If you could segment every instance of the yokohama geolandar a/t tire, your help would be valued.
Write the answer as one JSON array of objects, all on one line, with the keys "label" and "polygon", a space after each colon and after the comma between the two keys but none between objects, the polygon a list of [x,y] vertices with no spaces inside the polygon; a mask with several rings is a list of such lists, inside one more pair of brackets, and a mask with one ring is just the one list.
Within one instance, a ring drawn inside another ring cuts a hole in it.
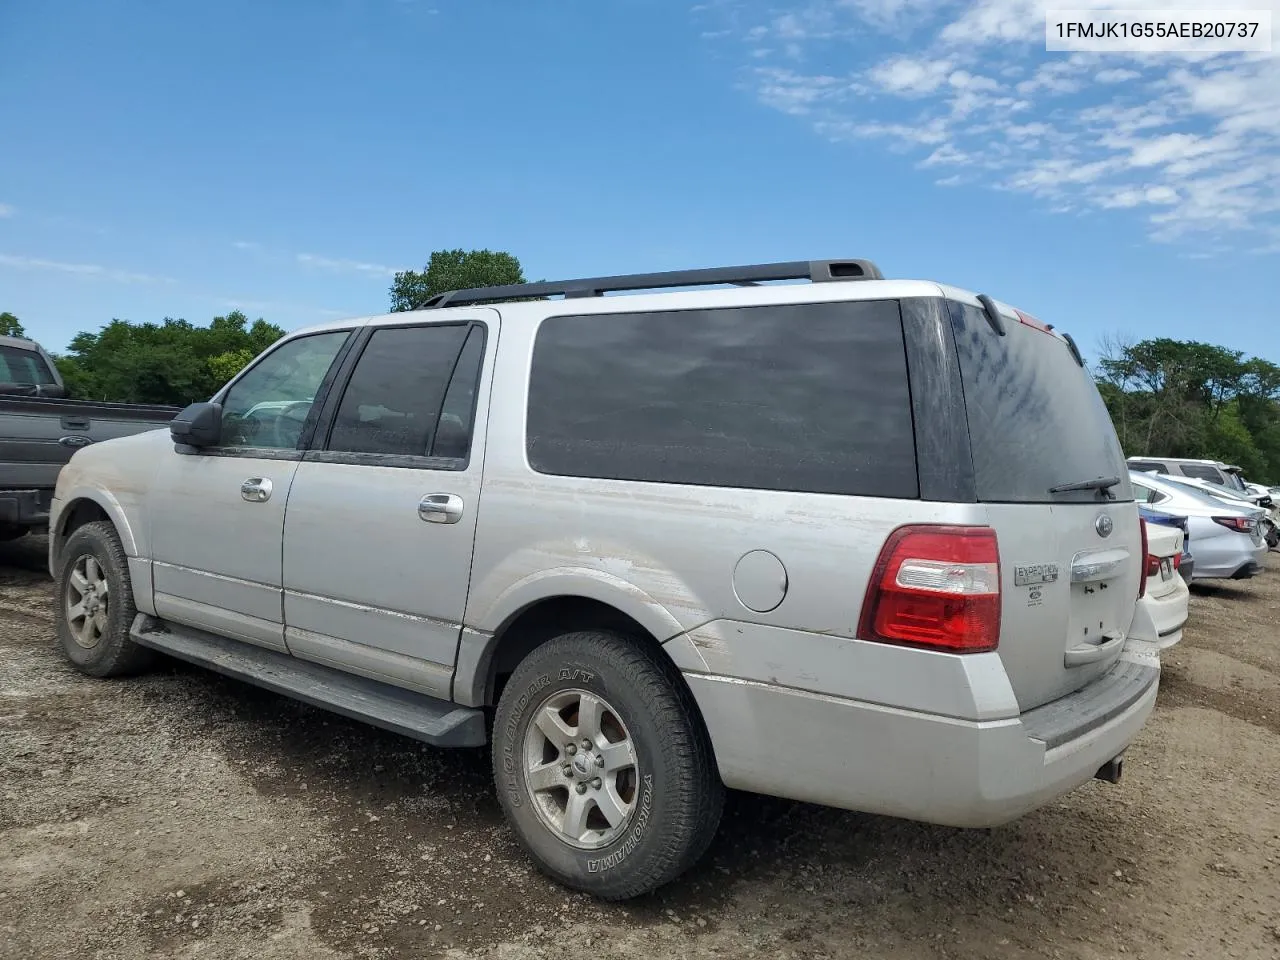
[{"label": "yokohama geolandar a/t tire", "polygon": [[58,558],[55,622],[60,647],[69,660],[82,672],[98,678],[137,673],[151,662],[153,653],[129,639],[129,631],[136,614],[126,556],[113,526],[107,522],[93,522],[80,527],[69,537]]},{"label": "yokohama geolandar a/t tire", "polygon": [[543,871],[565,885],[607,899],[623,899],[650,892],[684,872],[703,855],[718,827],[724,793],[707,736],[691,697],[674,668],[658,653],[625,637],[608,632],[591,631],[565,634],[537,648],[521,663],[505,687],[496,713],[493,737],[493,760],[498,798],[523,847]]}]

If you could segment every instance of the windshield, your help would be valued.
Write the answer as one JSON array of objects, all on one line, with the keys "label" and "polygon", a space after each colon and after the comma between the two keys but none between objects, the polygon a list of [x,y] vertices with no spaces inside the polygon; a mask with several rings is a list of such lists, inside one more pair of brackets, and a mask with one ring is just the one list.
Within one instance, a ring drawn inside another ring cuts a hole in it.
[{"label": "windshield", "polygon": [[55,385],[56,380],[49,365],[41,355],[34,351],[6,345],[0,345],[0,382],[27,385]]},{"label": "windshield", "polygon": [[1056,336],[1007,319],[1005,336],[995,335],[980,308],[952,301],[950,307],[967,411],[978,500],[986,502],[1025,503],[1097,502],[1104,496],[1092,481],[1119,479],[1106,493],[1123,502],[1134,499],[1129,480],[1129,469],[1101,395],[1087,371],[1076,362],[1067,344]]}]

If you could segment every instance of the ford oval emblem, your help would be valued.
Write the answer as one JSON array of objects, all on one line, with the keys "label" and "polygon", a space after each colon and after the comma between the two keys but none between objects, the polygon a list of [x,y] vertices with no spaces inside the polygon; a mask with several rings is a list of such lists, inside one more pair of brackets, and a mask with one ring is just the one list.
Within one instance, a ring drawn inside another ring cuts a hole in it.
[{"label": "ford oval emblem", "polygon": [[1100,514],[1095,521],[1095,528],[1100,537],[1106,538],[1113,532],[1114,526],[1112,518],[1106,514]]}]

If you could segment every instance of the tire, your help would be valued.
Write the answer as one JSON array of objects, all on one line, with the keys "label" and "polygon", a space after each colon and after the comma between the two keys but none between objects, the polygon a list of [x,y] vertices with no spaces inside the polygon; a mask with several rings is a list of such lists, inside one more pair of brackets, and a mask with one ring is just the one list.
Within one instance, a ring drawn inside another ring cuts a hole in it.
[{"label": "tire", "polygon": [[[607,900],[620,900],[648,893],[674,879],[702,858],[718,826],[725,796],[709,740],[692,699],[673,666],[659,654],[621,635],[600,631],[567,633],[535,649],[518,667],[503,691],[494,722],[493,765],[499,801],[524,849],[541,870],[564,885]],[[597,781],[590,780],[592,762],[607,767]],[[526,771],[536,766],[534,781],[545,787],[535,792]],[[572,809],[580,818],[566,824],[575,797],[582,797]],[[548,729],[565,742],[563,747],[542,732]],[[559,708],[560,727],[548,719]],[[590,750],[581,749],[584,733],[592,744]],[[605,819],[604,809],[611,809],[615,820]],[[583,822],[582,834],[572,827]],[[579,811],[589,810],[584,822]]]},{"label": "tire", "polygon": [[80,527],[70,537],[60,552],[55,590],[55,625],[60,647],[69,661],[84,674],[97,677],[120,676],[138,672],[150,664],[154,654],[130,640],[129,634],[136,612],[126,556],[113,526],[108,522],[93,522]]}]

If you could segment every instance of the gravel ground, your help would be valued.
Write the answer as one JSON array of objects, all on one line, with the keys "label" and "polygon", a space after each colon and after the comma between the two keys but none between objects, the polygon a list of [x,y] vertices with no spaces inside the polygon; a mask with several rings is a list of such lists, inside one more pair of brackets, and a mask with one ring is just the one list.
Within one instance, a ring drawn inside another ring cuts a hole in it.
[{"label": "gravel ground", "polygon": [[718,839],[704,864],[673,886],[639,902],[606,906],[557,887],[529,868],[499,816],[483,751],[439,751],[170,661],[141,679],[98,682],[73,673],[54,648],[43,539],[0,545],[0,958],[476,958],[745,957],[1278,957],[1280,950],[1280,573],[1274,568],[1254,581],[1196,590],[1185,642],[1167,653],[1158,709],[1127,757],[1125,781],[1117,787],[1095,782],[1014,824],[991,831],[959,831],[743,795],[732,796]]}]

